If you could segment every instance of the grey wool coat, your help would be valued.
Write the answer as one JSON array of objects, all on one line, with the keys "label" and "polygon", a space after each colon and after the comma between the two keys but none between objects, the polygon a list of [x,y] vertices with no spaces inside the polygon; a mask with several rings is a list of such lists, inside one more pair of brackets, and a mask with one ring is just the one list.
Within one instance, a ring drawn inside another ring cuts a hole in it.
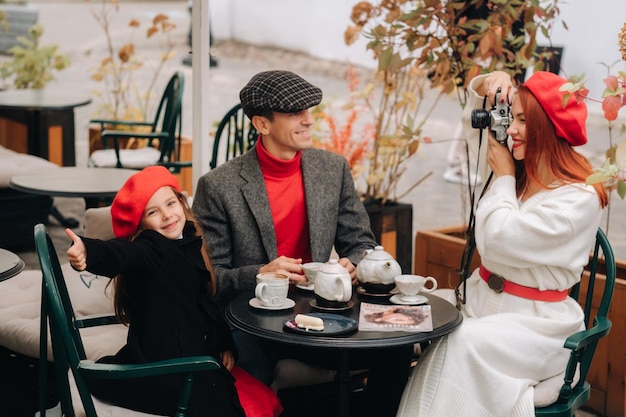
[{"label": "grey wool coat", "polygon": [[[226,303],[243,291],[253,289],[256,283],[256,275],[260,267],[278,257],[276,237],[267,193],[257,155],[254,147],[245,154],[229,161],[204,175],[199,179],[194,197],[193,212],[202,226],[216,274],[220,302]],[[347,161],[342,156],[319,149],[302,150],[301,164],[304,181],[306,205],[311,240],[310,244],[313,261],[327,262],[334,247],[340,257],[347,257],[356,265],[361,258],[364,250],[371,249],[376,245],[367,213],[362,202],[357,196]]]}]

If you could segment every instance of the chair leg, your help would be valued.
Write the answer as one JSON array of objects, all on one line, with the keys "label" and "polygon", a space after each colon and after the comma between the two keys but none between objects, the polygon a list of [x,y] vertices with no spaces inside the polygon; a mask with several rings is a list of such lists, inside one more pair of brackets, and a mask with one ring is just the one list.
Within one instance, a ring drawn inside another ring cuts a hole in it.
[{"label": "chair leg", "polygon": [[58,209],[55,205],[52,205],[50,210],[50,214],[63,226],[69,228],[75,228],[79,226],[79,221],[73,218],[66,218]]}]

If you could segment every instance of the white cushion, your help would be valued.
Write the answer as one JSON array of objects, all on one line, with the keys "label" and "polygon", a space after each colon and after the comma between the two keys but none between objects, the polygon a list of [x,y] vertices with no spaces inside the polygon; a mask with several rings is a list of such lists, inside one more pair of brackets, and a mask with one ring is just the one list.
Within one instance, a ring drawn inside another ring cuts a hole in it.
[{"label": "white cushion", "polygon": [[[159,150],[151,147],[142,147],[144,148],[132,149],[120,149],[120,160],[123,167],[133,169],[141,169],[158,163],[161,153]],[[117,167],[117,159],[114,149],[101,149],[93,152],[90,156],[91,164],[96,167]]]},{"label": "white cushion", "polygon": [[[535,407],[545,407],[557,402],[561,387],[564,381],[565,372],[558,375],[540,382],[534,387],[534,403]],[[579,367],[575,373],[572,385],[573,386],[579,381],[580,377]]]},{"label": "white cushion", "polygon": [[29,172],[36,169],[50,168],[57,167],[57,165],[45,159],[32,155],[20,153],[14,151],[0,146],[0,161],[3,161],[0,165],[0,188],[8,188],[10,179],[15,175]]},{"label": "white cushion", "polygon": [[111,209],[110,205],[105,207],[92,208],[85,210],[85,236],[91,238],[105,240],[111,239],[115,237],[113,230],[111,216]]},{"label": "white cushion", "polygon": [[[0,282],[0,345],[12,350],[34,358],[39,357],[39,338],[41,287],[42,273],[38,270],[26,270],[11,279]],[[76,317],[113,314],[112,286],[107,286],[110,278],[74,271],[68,263],[64,263],[62,268]],[[114,354],[125,344],[128,328],[120,324],[82,329],[81,333],[86,352],[88,358],[94,360],[106,355]],[[52,360],[52,350],[49,342],[48,359]]]}]

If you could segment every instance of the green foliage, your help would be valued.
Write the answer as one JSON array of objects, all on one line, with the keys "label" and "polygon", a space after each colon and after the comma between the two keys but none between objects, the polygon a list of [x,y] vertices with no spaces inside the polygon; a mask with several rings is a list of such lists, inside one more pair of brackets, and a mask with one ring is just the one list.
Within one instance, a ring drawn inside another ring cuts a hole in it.
[{"label": "green foliage", "polygon": [[52,71],[61,71],[69,66],[70,62],[68,57],[58,52],[58,46],[54,45],[40,45],[40,39],[43,33],[43,27],[37,23],[29,29],[29,38],[21,36],[17,38],[20,44],[13,47],[8,50],[13,59],[5,62],[0,66],[0,75],[4,83],[11,82],[16,89],[41,89],[45,87],[48,82],[54,79]]}]

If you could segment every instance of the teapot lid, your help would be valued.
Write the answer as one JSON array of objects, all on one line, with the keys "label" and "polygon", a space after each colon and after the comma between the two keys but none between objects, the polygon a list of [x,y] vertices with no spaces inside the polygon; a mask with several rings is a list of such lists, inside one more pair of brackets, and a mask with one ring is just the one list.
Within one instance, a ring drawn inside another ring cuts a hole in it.
[{"label": "teapot lid", "polygon": [[330,259],[329,261],[321,266],[319,271],[321,272],[335,274],[348,272],[348,270],[340,264],[339,264],[337,259]]},{"label": "teapot lid", "polygon": [[387,260],[392,259],[392,255],[385,251],[384,250],[383,246],[378,245],[374,249],[374,250],[369,252],[365,257],[366,259],[371,260]]}]

